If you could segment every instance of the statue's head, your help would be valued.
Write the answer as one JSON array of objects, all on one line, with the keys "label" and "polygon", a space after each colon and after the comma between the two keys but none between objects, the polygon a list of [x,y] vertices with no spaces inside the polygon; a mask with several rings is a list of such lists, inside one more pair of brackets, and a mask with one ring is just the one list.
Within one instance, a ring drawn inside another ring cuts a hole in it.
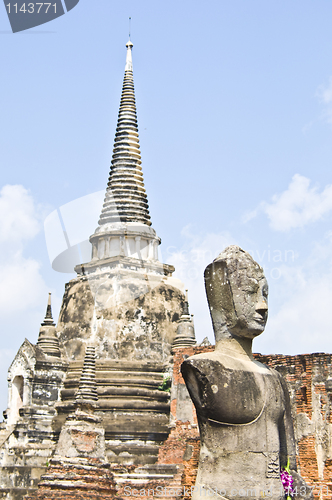
[{"label": "statue's head", "polygon": [[207,296],[215,335],[217,343],[220,339],[234,336],[241,337],[254,338],[263,332],[266,324],[268,308],[267,303],[268,289],[267,282],[262,269],[249,254],[237,246],[233,245],[226,248],[205,270],[204,276]]}]

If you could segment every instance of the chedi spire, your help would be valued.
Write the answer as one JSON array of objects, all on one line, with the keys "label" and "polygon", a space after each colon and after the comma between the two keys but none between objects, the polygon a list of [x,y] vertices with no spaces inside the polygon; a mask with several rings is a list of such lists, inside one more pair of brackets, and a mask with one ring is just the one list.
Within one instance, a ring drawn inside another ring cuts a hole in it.
[{"label": "chedi spire", "polygon": [[[85,272],[89,273],[98,267],[113,265],[120,259],[127,258],[136,260],[131,265],[142,267],[149,261],[159,266],[158,272],[164,274],[170,272],[161,267],[158,258],[158,246],[162,242],[151,225],[147,196],[144,185],[141,160],[133,76],[132,51],[133,43],[129,40],[126,45],[127,51],[124,77],[111,165],[105,197],[97,228],[90,238],[92,245],[92,262],[83,265]],[[82,272],[77,265],[76,272]]]},{"label": "chedi spire", "polygon": [[144,186],[142,170],[138,130],[133,76],[132,53],[133,42],[129,41],[126,45],[127,53],[122,92],[110,172],[107,189],[103,206],[98,225],[115,222],[133,222],[151,225],[147,198]]},{"label": "chedi spire", "polygon": [[178,323],[177,333],[172,345],[172,349],[188,347],[196,345],[196,341],[193,320],[193,315],[190,315],[189,310],[188,293],[187,289],[184,304],[183,311]]},{"label": "chedi spire", "polygon": [[51,294],[49,291],[48,302],[45,317],[43,322],[42,325],[43,326],[49,325],[50,326],[55,326],[55,324],[53,320],[51,304]]},{"label": "chedi spire", "polygon": [[41,324],[37,344],[42,350],[46,355],[51,356],[60,357],[61,355],[59,345],[59,341],[56,332],[55,324],[53,320],[52,314],[51,303],[51,293],[49,293],[48,302],[47,306],[46,313],[44,320]]}]

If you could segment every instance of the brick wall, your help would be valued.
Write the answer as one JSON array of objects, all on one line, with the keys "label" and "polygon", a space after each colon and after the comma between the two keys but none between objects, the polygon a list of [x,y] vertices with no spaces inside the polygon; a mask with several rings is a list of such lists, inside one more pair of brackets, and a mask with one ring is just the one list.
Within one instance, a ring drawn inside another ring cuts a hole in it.
[{"label": "brick wall", "polygon": [[91,459],[88,463],[81,465],[70,463],[66,464],[61,461],[50,465],[46,472],[42,477],[37,490],[30,496],[26,496],[24,500],[110,500],[114,498],[116,493],[115,486],[112,473],[97,460]]}]

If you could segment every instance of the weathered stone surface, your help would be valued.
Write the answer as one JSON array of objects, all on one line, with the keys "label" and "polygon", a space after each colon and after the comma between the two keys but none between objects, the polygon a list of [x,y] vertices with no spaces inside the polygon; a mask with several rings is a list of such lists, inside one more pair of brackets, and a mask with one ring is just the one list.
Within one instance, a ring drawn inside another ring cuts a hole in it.
[{"label": "weathered stone surface", "polygon": [[95,381],[95,355],[94,348],[90,346],[86,350],[83,370],[75,405],[62,427],[54,456],[50,461],[50,465],[38,484],[38,489],[32,496],[28,496],[27,499],[57,498],[58,500],[70,498],[77,499],[84,497],[93,499],[112,498],[116,492],[113,476],[109,471],[109,465],[105,459],[105,433],[101,418],[94,414],[96,395],[96,390],[91,388],[86,392],[87,381]]},{"label": "weathered stone surface", "polygon": [[184,297],[181,291],[169,283],[169,279],[160,276],[146,275],[129,271],[118,270],[118,272],[98,274],[94,276],[74,278],[66,287],[57,328],[61,347],[69,360],[84,358],[85,344],[90,340],[95,343],[97,351],[97,357],[103,359],[124,359],[166,362],[170,355],[171,345],[175,337],[179,319],[182,313]]},{"label": "weathered stone surface", "polygon": [[101,419],[95,415],[88,413],[77,408],[76,411],[69,415],[64,425],[63,425],[55,453],[55,457],[66,458],[80,457],[87,458],[87,457],[105,459],[105,432],[101,423]]},{"label": "weathered stone surface", "polygon": [[95,346],[86,346],[86,351],[80,381],[78,390],[75,396],[76,401],[88,401],[94,404],[98,399],[96,379],[95,375],[96,373]]},{"label": "weathered stone surface", "polygon": [[[169,366],[158,363],[121,360],[104,360],[96,360],[96,379],[98,399],[96,403],[96,414],[102,416],[106,435],[107,456],[110,462],[133,464],[152,463],[156,461],[158,453],[158,446],[167,436],[169,432],[169,393],[160,389],[163,382],[163,377]],[[75,361],[70,364],[62,395],[62,402],[57,404],[59,414],[54,420],[54,432],[59,433],[66,417],[73,407],[78,388],[83,365],[82,361]]]},{"label": "weathered stone surface", "polygon": [[56,413],[54,405],[60,398],[60,393],[68,366],[64,361],[57,356],[48,356],[41,347],[32,345],[29,341],[25,340],[18,352],[8,372],[9,388],[9,401],[7,410],[3,413],[6,417],[5,426],[1,432],[2,438],[0,442],[0,498],[8,500],[22,500],[23,496],[31,492],[36,488],[41,475],[54,451],[56,439],[53,423]]},{"label": "weathered stone surface", "polygon": [[81,500],[85,499],[104,500],[113,499],[116,494],[113,475],[109,470],[109,465],[102,462],[96,459],[91,459],[77,463],[63,459],[62,460],[52,459],[51,464],[42,476],[37,489],[34,493],[24,497],[25,500]]},{"label": "weathered stone surface", "polygon": [[252,353],[252,340],[264,330],[267,317],[267,285],[262,269],[250,256],[238,247],[233,246],[227,248],[205,271],[205,284],[216,340],[216,347],[214,352],[197,355],[187,359],[182,365],[181,370],[197,412],[201,441],[201,448],[195,489],[192,499],[199,499],[211,489],[224,497],[239,500],[249,493],[253,499],[268,495],[277,500],[284,495],[280,477],[280,465],[285,467],[289,459],[297,485],[304,485],[305,496],[309,496],[309,490],[296,472],[296,448],[289,396],[286,383],[277,372],[254,360]]},{"label": "weathered stone surface", "polygon": [[66,373],[68,367],[67,363],[57,357],[46,355],[40,347],[32,344],[25,339],[8,371],[9,390],[8,407],[6,412],[6,416],[8,425],[16,424],[26,412],[33,411],[33,407],[43,407],[44,411],[50,411],[54,413],[54,411],[49,404],[60,399],[60,393]]}]

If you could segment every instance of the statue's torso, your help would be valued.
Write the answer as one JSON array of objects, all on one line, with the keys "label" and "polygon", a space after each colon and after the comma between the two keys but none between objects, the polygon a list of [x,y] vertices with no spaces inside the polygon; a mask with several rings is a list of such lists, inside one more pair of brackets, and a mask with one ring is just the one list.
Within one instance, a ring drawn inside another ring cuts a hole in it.
[{"label": "statue's torso", "polygon": [[[199,468],[196,485],[198,491],[194,493],[193,498],[201,498],[204,493],[199,491],[200,487],[217,489],[220,495],[234,500],[248,497],[252,499],[262,497],[262,492],[272,488],[272,499],[278,499],[282,496],[282,487],[279,476],[279,460],[280,438],[285,406],[284,393],[277,374],[272,370],[251,362],[242,363],[237,359],[233,367],[229,359],[219,355],[209,357],[195,356],[184,362],[182,371],[192,398],[196,407],[201,437],[201,448]],[[257,495],[253,490],[257,489]]]}]

